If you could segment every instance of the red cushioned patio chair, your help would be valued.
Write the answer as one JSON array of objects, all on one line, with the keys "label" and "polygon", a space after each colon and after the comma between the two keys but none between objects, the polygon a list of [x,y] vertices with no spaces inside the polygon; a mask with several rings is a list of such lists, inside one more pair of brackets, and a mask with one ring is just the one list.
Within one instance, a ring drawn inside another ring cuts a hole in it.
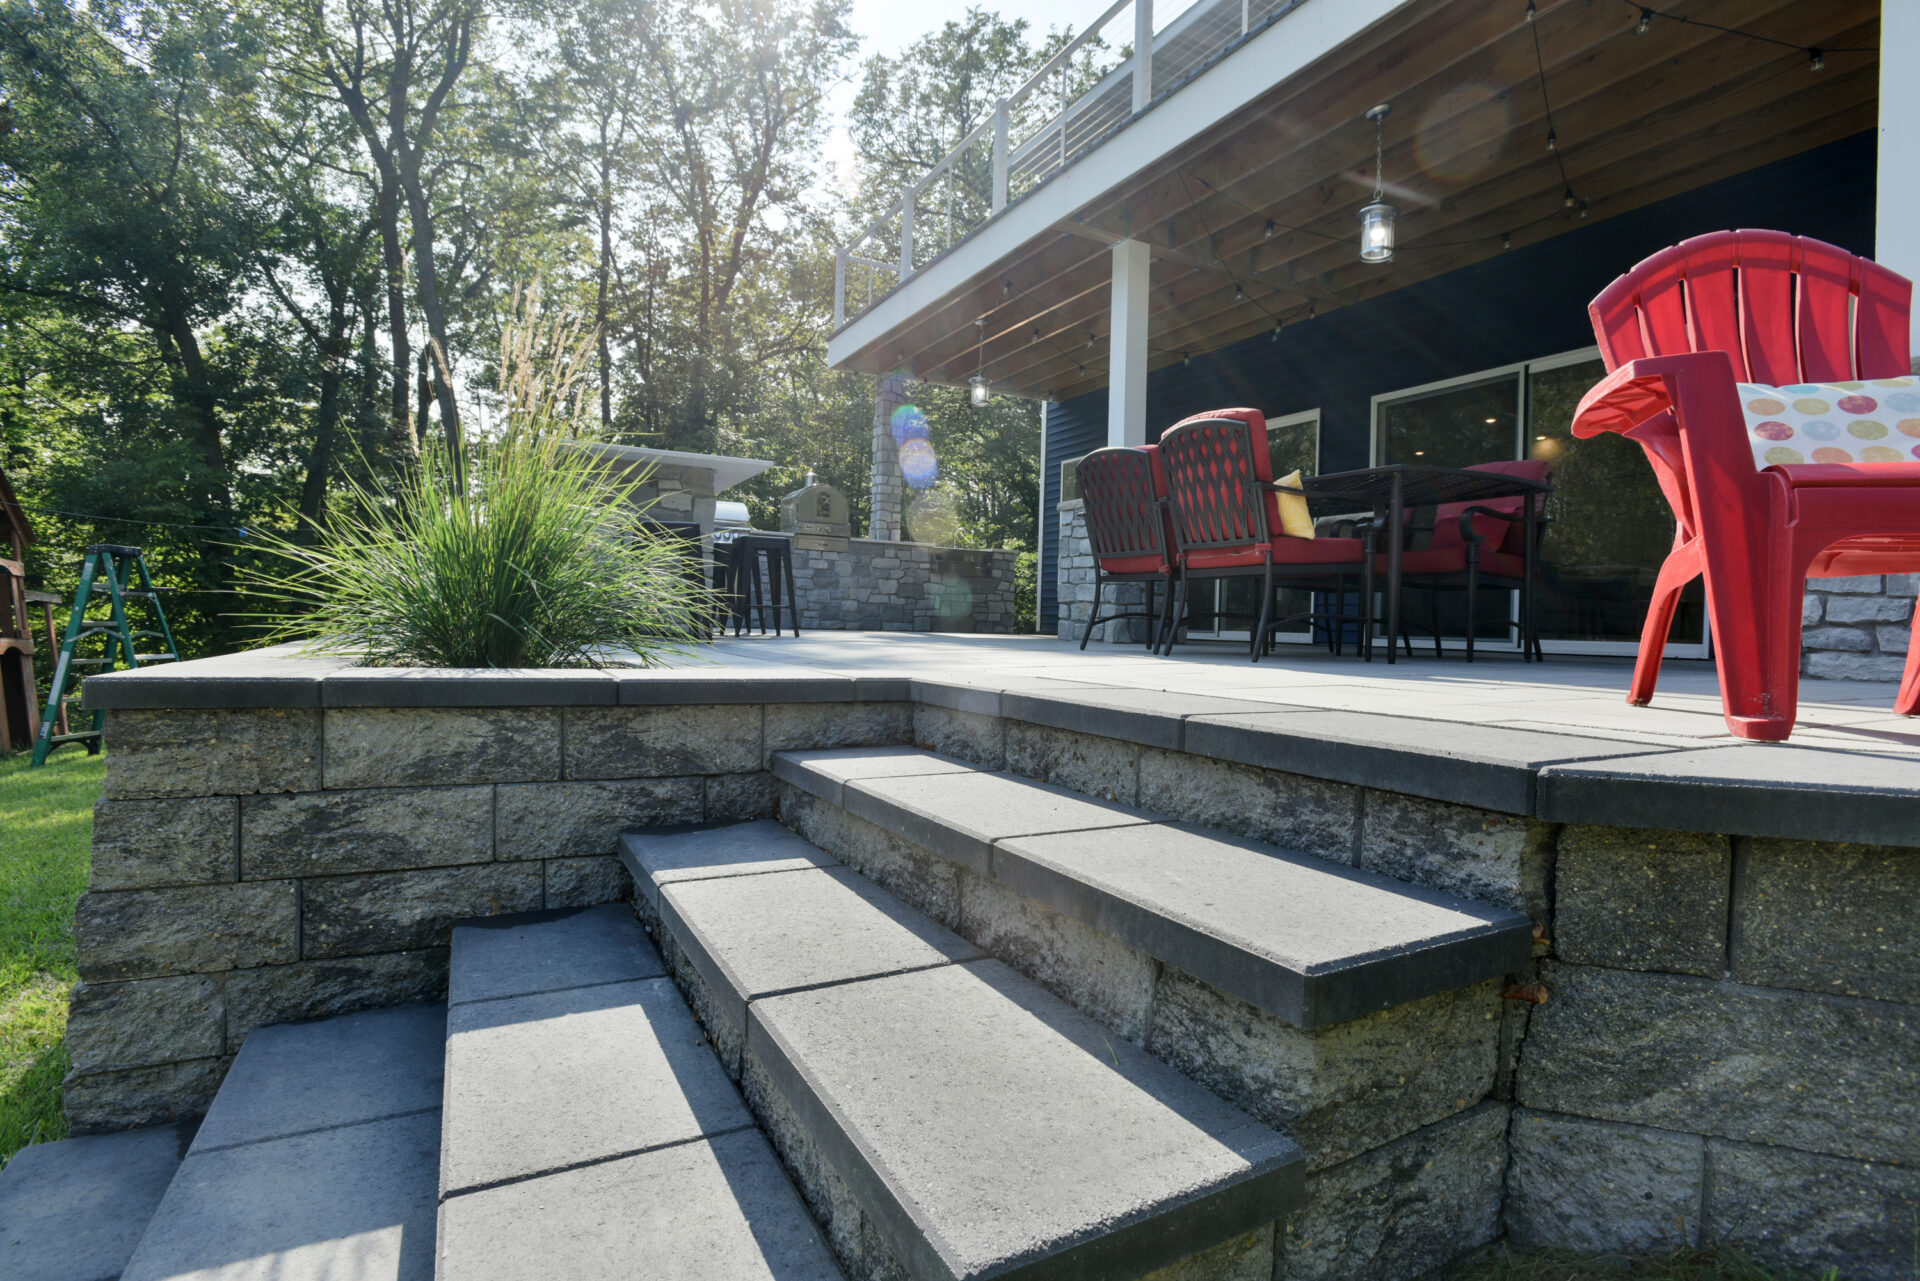
[{"label": "red cushioned patio chair", "polygon": [[[1645,705],[1651,697],[1680,589],[1703,573],[1726,722],[1738,737],[1779,741],[1790,735],[1796,715],[1804,578],[1920,571],[1920,416],[1858,418],[1890,393],[1872,381],[1906,379],[1910,372],[1909,322],[1912,282],[1835,246],[1778,232],[1745,230],[1701,236],[1653,255],[1604,290],[1588,308],[1609,376],[1583,398],[1571,430],[1578,438],[1614,431],[1642,444],[1677,520],[1676,542],[1659,574],[1643,632],[1629,702]],[[1867,383],[1835,401],[1849,436],[1826,418],[1804,424],[1804,451],[1790,423],[1748,419],[1805,403],[1827,404],[1814,384],[1855,383]],[[1894,709],[1905,716],[1920,710],[1920,646],[1911,646]],[[1811,402],[1742,394],[1741,383],[1759,383]],[[1870,438],[1889,443],[1861,448],[1861,461],[1824,461],[1845,453]]]},{"label": "red cushioned patio chair", "polygon": [[[1111,620],[1145,617],[1148,621],[1147,648],[1157,652],[1163,630],[1171,624],[1175,573],[1165,495],[1166,487],[1155,447],[1106,447],[1086,455],[1077,466],[1088,539],[1096,562],[1095,597],[1079,646],[1084,651],[1095,625]],[[1123,610],[1103,615],[1099,612],[1102,594],[1109,583],[1145,583],[1147,590],[1146,610]],[[1164,599],[1157,595],[1164,584]],[[1156,598],[1163,600],[1156,613]]]},{"label": "red cushioned patio chair", "polygon": [[[1175,625],[1184,618],[1189,581],[1255,575],[1261,576],[1260,613],[1250,633],[1250,658],[1257,663],[1272,634],[1287,622],[1303,619],[1362,622],[1362,637],[1370,630],[1371,578],[1366,541],[1359,538],[1310,538],[1286,536],[1283,529],[1263,416],[1258,410],[1238,408],[1211,411],[1189,417],[1166,431],[1158,442],[1175,542],[1176,579]],[[1350,575],[1362,581],[1360,616],[1311,611],[1276,620],[1272,616],[1276,588],[1286,587],[1335,591],[1334,600],[1343,599],[1342,580]],[[1176,631],[1168,628],[1165,647],[1170,652]]]},{"label": "red cushioned patio chair", "polygon": [[[1506,625],[1518,632],[1524,660],[1544,659],[1534,627],[1531,596],[1537,587],[1540,541],[1546,522],[1536,506],[1532,547],[1528,545],[1525,499],[1516,497],[1444,504],[1434,510],[1431,536],[1425,546],[1402,550],[1402,589],[1426,592],[1431,605],[1441,590],[1465,590],[1467,606],[1465,657],[1470,663],[1475,656],[1477,591],[1484,586],[1521,592],[1520,622]],[[1473,465],[1468,470],[1497,472],[1544,484],[1549,480],[1551,464],[1543,460],[1508,460]],[[1437,607],[1429,610],[1436,656],[1441,654]],[[1386,573],[1387,555],[1376,552],[1376,574]]]}]

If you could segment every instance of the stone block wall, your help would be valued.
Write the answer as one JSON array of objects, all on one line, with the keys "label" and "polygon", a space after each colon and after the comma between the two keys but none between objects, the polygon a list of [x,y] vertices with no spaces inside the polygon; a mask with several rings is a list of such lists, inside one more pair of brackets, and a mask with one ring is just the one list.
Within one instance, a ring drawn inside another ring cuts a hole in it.
[{"label": "stone block wall", "polygon": [[1007,633],[1016,631],[1016,552],[1009,549],[962,549],[915,543],[852,539],[846,553],[795,549],[794,570],[802,629]]},{"label": "stone block wall", "polygon": [[[1059,504],[1059,520],[1057,568],[1058,638],[1078,643],[1095,606],[1096,565],[1085,528],[1083,505],[1078,499]],[[1099,624],[1091,640],[1104,643],[1144,643],[1148,633],[1145,619],[1117,619]],[[1100,608],[1102,613],[1144,609],[1146,589],[1142,584],[1118,583],[1107,586]]]},{"label": "stone block wall", "polygon": [[66,1113],[76,1133],[112,1129],[201,1114],[251,1027],[444,995],[450,923],[468,917],[627,899],[632,884],[614,855],[616,836],[630,826],[768,816],[775,798],[766,755],[782,748],[906,741],[911,713],[904,702],[632,706],[111,711],[105,795],[96,808],[92,879],[76,913],[79,983],[70,1003]]},{"label": "stone block wall", "polygon": [[1920,937],[1920,849],[1573,826],[1557,831],[1549,953],[1538,965],[1547,1000],[1529,1011],[1517,1056],[1505,1222],[1518,1243],[1603,1251],[1663,1250],[1713,1240],[1741,1240],[1765,1260],[1805,1268],[1835,1267],[1851,1281],[1911,1281],[1920,1229]]},{"label": "stone block wall", "polygon": [[1802,670],[1806,675],[1844,679],[1899,681],[1907,657],[1920,573],[1809,580],[1803,607]]}]

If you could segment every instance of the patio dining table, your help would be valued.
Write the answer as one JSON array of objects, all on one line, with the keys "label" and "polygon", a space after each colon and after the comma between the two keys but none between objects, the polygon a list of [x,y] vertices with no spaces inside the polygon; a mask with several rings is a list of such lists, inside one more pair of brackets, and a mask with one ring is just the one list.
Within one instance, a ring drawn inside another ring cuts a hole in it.
[{"label": "patio dining table", "polygon": [[[1519,497],[1523,500],[1525,581],[1528,586],[1522,591],[1522,637],[1531,632],[1536,527],[1543,514],[1541,499],[1551,490],[1548,485],[1499,472],[1409,464],[1389,465],[1303,477],[1300,490],[1307,498],[1310,512],[1317,517],[1372,508],[1375,530],[1386,529],[1388,568],[1386,588],[1387,661],[1394,664],[1400,635],[1401,568],[1408,508]],[[1371,636],[1363,638],[1363,651],[1371,658]]]}]

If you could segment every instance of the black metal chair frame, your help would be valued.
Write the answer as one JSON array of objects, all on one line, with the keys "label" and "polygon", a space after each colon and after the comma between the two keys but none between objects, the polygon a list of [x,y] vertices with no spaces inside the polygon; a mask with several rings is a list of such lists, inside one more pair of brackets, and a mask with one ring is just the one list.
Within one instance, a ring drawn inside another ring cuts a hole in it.
[{"label": "black metal chair frame", "polygon": [[[1172,622],[1174,559],[1166,540],[1166,500],[1154,494],[1151,459],[1144,450],[1130,447],[1106,447],[1084,456],[1077,466],[1088,539],[1095,562],[1095,596],[1078,648],[1084,651],[1098,623],[1144,617],[1148,622],[1147,649],[1158,654],[1162,632]],[[1103,593],[1108,583],[1145,583],[1148,590],[1145,610],[1121,610],[1104,616],[1099,612]],[[1101,565],[1105,559],[1157,554],[1165,571],[1110,574]],[[1135,502],[1109,504],[1102,492],[1105,481],[1101,473],[1112,468],[1117,485],[1131,490]],[[1164,605],[1155,611],[1161,584],[1167,587]]]},{"label": "black metal chair frame", "polygon": [[[1503,627],[1519,634],[1523,661],[1545,661],[1532,604],[1541,567],[1541,547],[1549,521],[1544,515],[1533,515],[1535,503],[1543,512],[1548,494],[1524,495],[1522,512],[1509,512],[1479,505],[1466,508],[1459,514],[1459,525],[1466,554],[1466,569],[1459,572],[1411,575],[1403,579],[1402,589],[1427,592],[1430,623],[1424,628],[1432,637],[1437,657],[1443,656],[1437,605],[1438,594],[1443,591],[1464,590],[1466,595],[1465,658],[1474,662],[1478,589],[1483,587],[1521,592],[1519,622],[1508,620]],[[1483,572],[1479,568],[1480,549],[1487,541],[1473,526],[1474,516],[1487,516],[1513,525],[1532,526],[1525,548],[1523,578]],[[1433,529],[1430,525],[1408,527],[1409,535]],[[1409,656],[1412,642],[1403,636]],[[1405,626],[1421,626],[1407,619]]]},{"label": "black metal chair frame", "polygon": [[[1324,621],[1336,637],[1339,623],[1358,621],[1363,639],[1372,629],[1372,531],[1362,537],[1362,561],[1357,565],[1329,561],[1324,566],[1274,562],[1264,492],[1305,494],[1305,490],[1259,480],[1254,472],[1251,429],[1237,417],[1186,422],[1167,431],[1159,442],[1167,483],[1180,574],[1176,581],[1176,600],[1164,652],[1170,654],[1178,628],[1185,622],[1189,582],[1256,576],[1262,577],[1261,610],[1249,638],[1249,661],[1257,662],[1263,652],[1271,652],[1273,636],[1286,624],[1304,619]],[[1244,463],[1237,499],[1222,504],[1220,492],[1189,472],[1202,464],[1183,455],[1189,437],[1204,433],[1229,433],[1238,443],[1237,457]],[[1276,591],[1283,588],[1322,589],[1333,583],[1336,605],[1344,594],[1344,580],[1357,571],[1362,583],[1359,614],[1312,609],[1277,618],[1272,617]],[[1187,566],[1187,553],[1198,550],[1246,548],[1250,543],[1267,549],[1261,564],[1196,570]],[[1236,532],[1218,537],[1209,536],[1199,522],[1211,514],[1218,524]]]}]

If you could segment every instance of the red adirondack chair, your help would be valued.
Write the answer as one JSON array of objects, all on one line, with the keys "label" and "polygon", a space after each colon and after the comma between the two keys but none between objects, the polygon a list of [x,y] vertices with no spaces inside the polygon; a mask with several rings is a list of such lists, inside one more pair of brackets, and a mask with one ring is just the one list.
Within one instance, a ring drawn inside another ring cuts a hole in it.
[{"label": "red adirondack chair", "polygon": [[[1682,587],[1703,572],[1727,724],[1737,737],[1777,741],[1789,736],[1796,717],[1804,578],[1920,571],[1920,460],[1820,462],[1758,464],[1743,409],[1739,382],[1784,386],[1907,377],[1911,281],[1827,243],[1777,232],[1743,230],[1699,236],[1647,258],[1597,296],[1588,309],[1609,375],[1582,399],[1571,430],[1580,438],[1613,431],[1641,443],[1677,520],[1676,541],[1656,580],[1628,702],[1650,702],[1667,635]],[[1920,646],[1911,646],[1894,710],[1907,716],[1920,711]]]}]

